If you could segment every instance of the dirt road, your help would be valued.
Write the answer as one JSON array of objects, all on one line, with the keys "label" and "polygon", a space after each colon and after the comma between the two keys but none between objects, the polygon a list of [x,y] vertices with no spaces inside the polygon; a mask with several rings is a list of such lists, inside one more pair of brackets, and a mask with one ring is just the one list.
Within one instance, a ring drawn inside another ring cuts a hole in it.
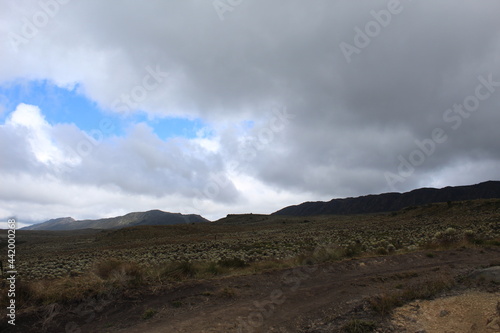
[{"label": "dirt road", "polygon": [[385,292],[394,292],[408,285],[441,276],[464,276],[474,269],[500,263],[500,249],[465,249],[437,252],[432,255],[426,252],[371,258],[354,259],[336,263],[308,266],[253,275],[230,277],[212,280],[186,282],[156,295],[133,297],[103,306],[96,303],[95,308],[87,307],[84,315],[61,315],[54,318],[62,332],[85,332],[136,333],[153,332],[290,332],[336,332],[336,327],[358,312],[362,313],[368,297]]}]

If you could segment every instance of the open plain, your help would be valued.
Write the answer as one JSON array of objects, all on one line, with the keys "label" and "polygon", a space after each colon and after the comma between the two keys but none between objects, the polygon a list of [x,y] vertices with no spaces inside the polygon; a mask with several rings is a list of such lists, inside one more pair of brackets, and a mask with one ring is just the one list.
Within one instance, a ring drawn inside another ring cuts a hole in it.
[{"label": "open plain", "polygon": [[[423,312],[413,311],[410,322],[407,307],[413,303],[466,295],[484,300],[484,311],[462,325],[463,332],[499,332],[496,300],[500,300],[498,280],[473,277],[475,271],[500,265],[500,199],[429,204],[384,214],[292,217],[249,214],[229,216],[216,222],[167,226],[145,226],[111,230],[49,231],[17,231],[17,256],[19,276],[17,331],[22,332],[334,332],[410,332],[409,327],[434,332],[435,323]],[[458,309],[439,309],[435,317],[456,316]]]}]

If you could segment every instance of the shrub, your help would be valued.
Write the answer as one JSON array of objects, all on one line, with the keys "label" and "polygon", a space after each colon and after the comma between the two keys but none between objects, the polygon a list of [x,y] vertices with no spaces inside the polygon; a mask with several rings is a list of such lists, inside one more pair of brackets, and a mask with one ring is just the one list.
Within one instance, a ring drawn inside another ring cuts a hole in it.
[{"label": "shrub", "polygon": [[391,313],[393,309],[403,304],[401,299],[398,294],[384,294],[376,296],[369,299],[369,304],[373,311],[380,315],[385,316]]},{"label": "shrub", "polygon": [[450,227],[446,229],[444,233],[445,235],[453,237],[457,232],[458,231],[454,228]]},{"label": "shrub", "polygon": [[464,232],[464,236],[466,240],[471,242],[474,241],[475,235],[474,231],[472,230],[465,230]]},{"label": "shrub", "polygon": [[372,309],[377,313],[383,316],[389,315],[392,311],[395,308],[417,299],[428,299],[445,290],[449,289],[456,284],[452,278],[443,276],[434,279],[410,286],[398,292],[390,294],[384,294],[373,297],[369,299],[369,303]]},{"label": "shrub", "polygon": [[[22,279],[16,280],[16,307],[21,308],[36,305],[49,305],[55,303],[64,304],[73,302],[86,300],[97,295],[105,293],[105,287],[103,281],[94,275],[82,276],[72,278],[68,277],[54,280],[26,281]],[[7,298],[0,298],[0,305],[6,306]],[[0,290],[6,294],[8,290]]]},{"label": "shrub", "polygon": [[235,289],[228,287],[224,287],[224,288],[218,291],[217,294],[219,296],[225,298],[232,298],[236,297],[236,293]]},{"label": "shrub", "polygon": [[364,333],[371,332],[375,330],[376,326],[374,322],[370,321],[355,319],[351,319],[350,321],[345,324],[342,328],[342,331],[346,333]]},{"label": "shrub", "polygon": [[387,255],[388,253],[387,249],[383,247],[380,247],[375,250],[376,254],[381,255]]},{"label": "shrub", "polygon": [[109,259],[107,260],[103,260],[95,264],[94,271],[95,274],[102,279],[106,280],[110,278],[112,274],[116,272],[120,269],[123,264],[122,262],[115,259]]},{"label": "shrub", "polygon": [[346,254],[344,249],[340,247],[330,245],[332,246],[323,246],[316,249],[314,251],[312,254],[304,258],[302,258],[301,263],[311,265],[318,263],[334,261],[342,259]]},{"label": "shrub", "polygon": [[437,232],[434,236],[434,242],[437,246],[438,245],[448,246],[458,242],[463,239],[462,238],[460,234],[459,234],[455,228],[450,227],[445,230],[445,231],[441,232]]},{"label": "shrub", "polygon": [[356,243],[350,244],[345,250],[345,256],[349,257],[353,257],[358,255],[362,253],[363,249],[362,244],[357,242]]},{"label": "shrub", "polygon": [[186,261],[181,262],[171,263],[165,267],[161,273],[162,276],[175,280],[182,280],[188,278],[192,278],[196,276],[198,270],[196,268],[193,263]]},{"label": "shrub", "polygon": [[[30,304],[40,303],[41,300],[39,296],[39,290],[37,290],[36,283],[29,283],[25,282],[20,278],[16,283],[16,297],[17,307]],[[10,305],[6,302],[9,300],[5,297],[4,299],[2,296],[2,303],[1,301],[2,306]],[[7,295],[7,290],[6,288],[3,294]],[[5,299],[5,303],[3,302]]]},{"label": "shrub", "polygon": [[122,285],[139,285],[143,280],[143,271],[140,266],[136,263],[132,262],[125,262],[114,259],[107,259],[96,263],[93,271],[98,277],[104,280],[109,280],[113,282],[117,282]]},{"label": "shrub", "polygon": [[212,275],[218,275],[222,273],[222,269],[214,262],[210,262],[206,268],[206,272],[207,272]]},{"label": "shrub", "polygon": [[157,312],[156,310],[149,308],[151,309],[147,309],[144,313],[142,317],[144,320],[152,318]]},{"label": "shrub", "polygon": [[180,308],[182,306],[182,302],[178,300],[173,301],[171,303],[172,307],[176,308]]},{"label": "shrub", "polygon": [[239,258],[236,257],[232,258],[228,258],[220,260],[219,260],[218,264],[223,267],[230,268],[242,268],[246,266],[247,266],[246,262]]}]

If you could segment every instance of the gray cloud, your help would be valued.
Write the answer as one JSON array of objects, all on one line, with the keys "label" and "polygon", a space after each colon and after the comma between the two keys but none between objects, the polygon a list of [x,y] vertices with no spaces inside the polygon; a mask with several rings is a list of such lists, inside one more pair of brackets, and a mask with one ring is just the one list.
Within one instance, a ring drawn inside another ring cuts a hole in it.
[{"label": "gray cloud", "polygon": [[[3,83],[13,79],[49,79],[62,86],[79,83],[83,93],[111,111],[115,100],[141,82],[149,66],[170,74],[166,82],[150,93],[140,108],[154,117],[176,116],[204,118],[216,135],[209,139],[218,149],[208,150],[195,140],[161,141],[144,125],[138,125],[124,137],[106,140],[72,172],[59,179],[80,186],[91,184],[108,190],[155,197],[177,196],[176,206],[206,209],[215,216],[226,215],[228,203],[247,211],[258,210],[253,196],[236,183],[247,176],[270,191],[266,203],[277,199],[274,210],[307,196],[311,200],[396,190],[402,191],[421,186],[443,186],[477,182],[500,177],[497,167],[500,157],[499,111],[500,91],[495,91],[455,129],[443,117],[446,111],[475,93],[479,76],[500,82],[498,59],[500,44],[499,3],[490,1],[456,3],[451,1],[430,2],[400,1],[400,12],[362,48],[347,61],[340,46],[343,42],[355,46],[356,26],[362,30],[375,19],[371,11],[387,10],[390,1],[353,2],[346,1],[282,2],[257,1],[245,2],[226,13],[222,22],[211,2],[181,1],[149,1],[141,4],[131,1],[72,1],[61,7],[57,15],[16,53],[7,47],[0,68]],[[241,143],[247,138],[256,138],[272,116],[272,108],[278,104],[296,116],[250,160],[241,157]],[[386,180],[387,172],[397,175],[401,157],[407,160],[419,147],[415,142],[431,138],[434,128],[442,128],[447,137],[410,175],[391,187]],[[13,143],[11,130],[3,127],[0,137],[11,145],[0,148],[1,156],[9,156],[10,162],[1,166],[12,173],[15,165],[24,165],[18,170],[35,176],[43,172],[56,172],[49,167],[35,167],[23,138]],[[5,4],[1,14],[3,35],[21,30],[22,18],[40,10],[36,3],[25,1],[16,6]],[[56,125],[53,134],[61,144],[75,145],[82,133],[68,125]],[[220,187],[215,195],[203,195],[215,175],[224,175],[232,181]],[[241,127],[246,120],[255,123],[253,128]],[[291,194],[278,200],[276,194],[281,192]],[[229,162],[239,165],[232,171]]]}]

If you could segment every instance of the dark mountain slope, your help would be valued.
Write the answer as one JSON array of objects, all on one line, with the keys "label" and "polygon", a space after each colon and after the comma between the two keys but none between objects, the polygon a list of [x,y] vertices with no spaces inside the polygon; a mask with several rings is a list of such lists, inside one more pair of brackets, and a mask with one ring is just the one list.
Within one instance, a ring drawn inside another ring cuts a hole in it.
[{"label": "dark mountain slope", "polygon": [[441,189],[427,188],[423,188],[404,193],[387,193],[376,195],[370,195],[353,198],[338,199],[334,199],[328,202],[307,202],[297,205],[286,207],[272,214],[272,215],[305,216],[334,214],[358,214],[384,212],[395,211],[411,206],[415,206],[438,202],[456,201],[482,199],[500,198],[500,181],[488,181],[479,184],[466,186],[446,187]]}]

